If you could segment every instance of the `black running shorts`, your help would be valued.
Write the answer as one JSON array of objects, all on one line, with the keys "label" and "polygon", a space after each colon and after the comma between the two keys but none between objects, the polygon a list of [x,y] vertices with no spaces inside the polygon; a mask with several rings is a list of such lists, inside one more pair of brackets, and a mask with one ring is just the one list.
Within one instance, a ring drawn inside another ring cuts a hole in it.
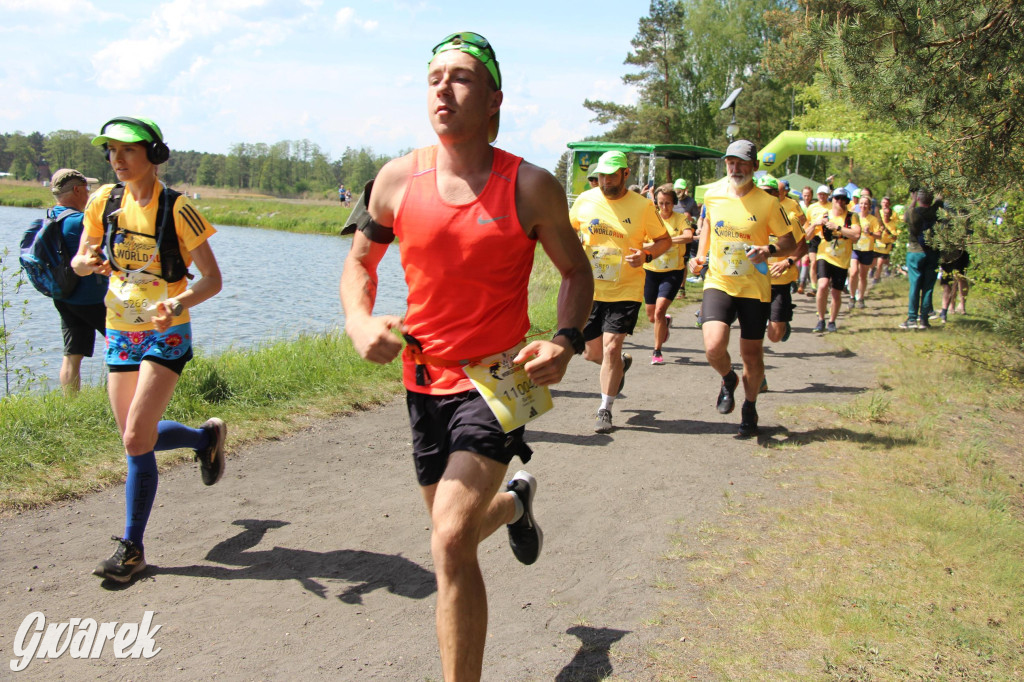
[{"label": "black running shorts", "polygon": [[718,289],[704,288],[701,312],[702,323],[713,321],[723,322],[728,325],[739,319],[742,340],[763,340],[772,305],[770,302],[763,302],[758,299],[739,297],[734,297]]},{"label": "black running shorts", "polygon": [[472,390],[463,393],[437,396],[407,391],[407,402],[413,441],[413,455],[418,482],[422,487],[436,484],[444,474],[450,454],[457,451],[468,451],[506,465],[517,455],[525,465],[530,459],[533,453],[524,440],[525,426],[506,434],[478,391]]},{"label": "black running shorts", "polygon": [[816,280],[829,279],[833,290],[842,291],[845,287],[848,275],[848,271],[821,258],[816,261]]},{"label": "black running shorts", "polygon": [[102,303],[87,305],[75,305],[55,300],[53,303],[61,318],[61,326],[64,343],[64,355],[82,355],[86,357],[92,357],[97,333],[105,337],[106,329],[106,306]]},{"label": "black running shorts", "polygon": [[793,308],[790,283],[780,285],[772,285],[771,290],[772,297],[771,301],[770,322],[791,322],[793,318]]},{"label": "black running shorts", "polygon": [[686,270],[673,270],[664,272],[658,272],[646,271],[644,291],[644,303],[650,305],[656,304],[658,298],[663,298],[673,302],[676,297],[685,279]]},{"label": "black running shorts", "polygon": [[627,301],[609,302],[593,301],[592,311],[583,331],[584,340],[589,341],[600,337],[603,333],[632,334],[636,324],[641,305],[639,301]]},{"label": "black running shorts", "polygon": [[875,258],[875,251],[868,251],[854,250],[851,257],[859,262],[862,266],[870,266]]}]

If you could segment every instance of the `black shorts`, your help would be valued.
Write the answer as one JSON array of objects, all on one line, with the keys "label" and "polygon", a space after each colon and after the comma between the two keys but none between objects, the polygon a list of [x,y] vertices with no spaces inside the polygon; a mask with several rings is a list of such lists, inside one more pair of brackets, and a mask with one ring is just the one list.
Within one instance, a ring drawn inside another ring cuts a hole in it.
[{"label": "black shorts", "polygon": [[861,265],[870,266],[874,260],[875,252],[869,251],[854,250],[852,253],[852,259],[857,260]]},{"label": "black shorts", "polygon": [[641,303],[632,301],[605,302],[593,301],[592,311],[583,331],[584,340],[589,341],[599,337],[604,333],[627,334],[633,333],[639,314]]},{"label": "black shorts", "polygon": [[831,279],[831,289],[841,291],[845,288],[848,275],[848,271],[827,261],[822,258],[818,258],[816,262],[816,279]]},{"label": "black shorts", "polygon": [[61,326],[64,343],[64,355],[82,355],[86,357],[92,357],[94,351],[96,334],[98,333],[105,338],[106,328],[106,306],[102,303],[83,305],[75,305],[55,300],[53,303],[61,318]]},{"label": "black shorts", "polygon": [[649,305],[655,304],[658,298],[663,298],[673,302],[685,280],[686,270],[674,270],[664,272],[658,272],[646,271],[646,276],[644,290],[644,302]]},{"label": "black shorts", "polygon": [[819,245],[822,239],[820,235],[811,239],[808,243],[808,247],[809,253],[816,254]]},{"label": "black shorts", "polygon": [[773,304],[752,298],[734,297],[718,289],[704,288],[701,312],[701,322],[718,321],[730,325],[739,318],[742,339],[753,340],[763,340]]},{"label": "black shorts", "polygon": [[413,444],[413,455],[418,483],[422,486],[435,485],[443,476],[450,454],[457,451],[468,451],[506,465],[517,455],[525,464],[531,459],[532,451],[524,440],[525,426],[506,434],[478,391],[472,390],[463,393],[437,396],[407,391],[407,401]]},{"label": "black shorts", "polygon": [[791,322],[793,318],[793,308],[790,283],[780,285],[772,285],[771,290],[770,321],[775,322]]},{"label": "black shorts", "polygon": [[[192,360],[194,356],[191,346],[181,357],[171,359],[157,356],[145,356],[141,362],[152,362],[172,370],[176,374],[180,376],[188,362]],[[108,362],[107,366],[110,373],[131,372],[138,372],[141,364],[109,364]]]}]

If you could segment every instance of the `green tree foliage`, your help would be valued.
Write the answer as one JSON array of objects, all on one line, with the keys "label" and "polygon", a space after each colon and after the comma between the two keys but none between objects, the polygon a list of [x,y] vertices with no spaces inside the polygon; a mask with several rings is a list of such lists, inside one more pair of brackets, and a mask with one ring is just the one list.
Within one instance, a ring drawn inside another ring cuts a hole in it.
[{"label": "green tree foliage", "polygon": [[1024,289],[1019,283],[1024,264],[1024,213],[1019,206],[1024,180],[1020,161],[1024,147],[1024,6],[1017,0],[851,0],[846,2],[801,0],[807,20],[786,37],[785,49],[791,61],[808,61],[818,51],[820,66],[835,94],[854,103],[869,103],[875,113],[900,129],[915,132],[917,145],[902,158],[901,167],[910,187],[927,186],[947,195],[954,208],[939,237],[945,248],[967,239],[984,273],[1002,287],[1007,314],[998,321],[996,327],[1024,346]]}]

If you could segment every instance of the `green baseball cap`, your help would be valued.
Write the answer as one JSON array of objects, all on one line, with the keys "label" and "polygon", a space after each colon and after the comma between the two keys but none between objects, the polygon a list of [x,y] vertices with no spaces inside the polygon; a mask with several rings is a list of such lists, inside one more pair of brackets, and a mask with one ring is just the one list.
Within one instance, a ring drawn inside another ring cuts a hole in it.
[{"label": "green baseball cap", "polygon": [[685,179],[679,178],[674,181],[673,189],[678,191],[686,189],[688,185]]},{"label": "green baseball cap", "polygon": [[778,190],[778,182],[776,178],[769,174],[767,174],[758,179],[757,183],[759,187],[767,187]]},{"label": "green baseball cap", "polygon": [[[102,127],[99,135],[93,138],[91,144],[97,146],[105,144],[110,140],[114,140],[127,143],[144,142],[155,142],[143,128],[125,121],[116,120],[109,122]],[[157,124],[149,118],[135,117],[140,121],[149,126],[162,140],[162,132]]]},{"label": "green baseball cap", "polygon": [[625,153],[618,151],[610,151],[604,153],[599,159],[593,172],[608,175],[613,174],[620,169],[628,168],[628,163]]}]

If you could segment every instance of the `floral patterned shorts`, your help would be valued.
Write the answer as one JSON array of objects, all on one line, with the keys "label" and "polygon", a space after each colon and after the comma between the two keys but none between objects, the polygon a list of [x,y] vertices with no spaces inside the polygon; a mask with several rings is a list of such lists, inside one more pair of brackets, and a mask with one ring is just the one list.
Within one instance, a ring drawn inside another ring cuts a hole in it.
[{"label": "floral patterned shorts", "polygon": [[138,367],[145,358],[167,366],[176,365],[183,366],[192,356],[192,331],[190,321],[186,323],[169,327],[164,333],[159,333],[154,330],[122,331],[108,328],[106,333],[107,347],[105,361],[112,368]]}]

